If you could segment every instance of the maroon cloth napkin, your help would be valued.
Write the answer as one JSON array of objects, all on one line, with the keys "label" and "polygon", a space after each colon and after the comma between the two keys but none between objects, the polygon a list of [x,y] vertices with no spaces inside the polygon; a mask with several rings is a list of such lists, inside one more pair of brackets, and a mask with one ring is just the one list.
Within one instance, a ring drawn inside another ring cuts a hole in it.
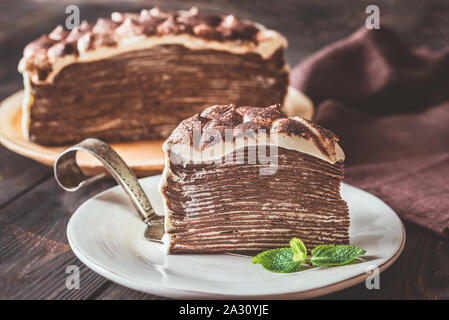
[{"label": "maroon cloth napkin", "polygon": [[317,108],[314,120],[340,135],[340,143],[346,155],[345,182],[359,187],[380,197],[396,211],[402,219],[421,225],[445,238],[449,238],[449,49],[434,53],[424,49],[409,50],[392,31],[384,27],[378,30],[368,30],[364,26],[351,36],[328,46],[313,55],[294,68],[291,75],[291,84],[311,97]]}]

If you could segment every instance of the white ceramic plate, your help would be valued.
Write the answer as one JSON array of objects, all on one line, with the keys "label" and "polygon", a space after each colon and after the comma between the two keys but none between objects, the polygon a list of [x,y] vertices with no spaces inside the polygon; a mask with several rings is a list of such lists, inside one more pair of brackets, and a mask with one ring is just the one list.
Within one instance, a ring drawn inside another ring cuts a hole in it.
[{"label": "white ceramic plate", "polygon": [[[312,268],[302,272],[287,274],[272,273],[265,270],[259,265],[251,264],[251,257],[247,257],[227,254],[213,255],[164,255],[159,244],[148,241],[143,236],[146,227],[134,210],[129,200],[120,187],[114,187],[85,202],[70,219],[67,230],[69,243],[79,259],[94,271],[115,282],[133,289],[162,296],[178,298],[269,298],[290,299],[315,297],[342,289],[363,281],[370,275],[369,271],[373,266],[382,271],[392,264],[400,254],[405,242],[405,234],[403,225],[394,211],[378,198],[353,186],[342,184],[342,196],[349,205],[351,222],[350,235],[351,243],[367,250],[364,262],[344,266]],[[163,209],[157,186],[161,176],[154,176],[140,180],[156,211],[161,214]]]}]

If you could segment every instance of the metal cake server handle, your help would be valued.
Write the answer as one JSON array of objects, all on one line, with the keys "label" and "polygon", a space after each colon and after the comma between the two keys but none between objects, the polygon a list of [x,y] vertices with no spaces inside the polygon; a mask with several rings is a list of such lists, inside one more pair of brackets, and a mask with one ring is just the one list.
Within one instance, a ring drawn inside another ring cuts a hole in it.
[{"label": "metal cake server handle", "polygon": [[144,236],[153,241],[160,241],[164,233],[164,217],[156,214],[151,204],[133,171],[129,168],[120,156],[106,143],[98,139],[89,138],[67,149],[59,155],[54,164],[54,173],[57,183],[64,189],[72,192],[77,190],[81,187],[99,179],[104,177],[105,173],[90,177],[84,174],[76,162],[76,155],[77,151],[84,151],[90,154],[99,160],[113,177],[125,191],[137,211],[148,226]]}]

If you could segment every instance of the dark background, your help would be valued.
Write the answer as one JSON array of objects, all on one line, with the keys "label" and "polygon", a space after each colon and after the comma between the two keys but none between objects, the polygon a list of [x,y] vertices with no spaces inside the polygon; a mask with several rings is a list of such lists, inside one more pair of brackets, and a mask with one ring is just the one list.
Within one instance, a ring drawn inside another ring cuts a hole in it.
[{"label": "dark background", "polygon": [[[56,25],[66,23],[65,7],[70,4],[79,4],[82,19],[92,22],[98,17],[107,17],[114,11],[137,11],[155,6],[166,8],[187,9],[194,5],[208,11],[234,14],[257,21],[284,34],[289,40],[287,58],[292,67],[303,59],[324,46],[350,34],[365,22],[366,17],[365,8],[371,4],[379,5],[381,14],[381,27],[387,25],[396,30],[406,43],[412,46],[426,46],[436,50],[446,46],[449,38],[449,0],[406,0],[372,1],[348,0],[320,0],[246,1],[242,0],[192,1],[43,1],[1,0],[0,5],[0,100],[23,88],[21,77],[16,69],[25,45],[42,34],[50,32]],[[115,184],[112,180],[105,179],[73,194],[62,191],[56,184],[53,178],[52,169],[17,155],[0,146],[0,298],[63,299],[89,298],[110,299],[152,299],[156,298],[117,285],[101,277],[87,268],[75,257],[67,243],[65,229],[71,214],[83,202],[93,195]],[[406,246],[402,255],[395,264],[380,276],[381,290],[367,290],[363,284],[323,297],[327,298],[376,299],[449,299],[449,243],[411,224],[406,224],[407,236]],[[67,290],[65,286],[65,269],[70,263],[81,267],[81,290]]]}]

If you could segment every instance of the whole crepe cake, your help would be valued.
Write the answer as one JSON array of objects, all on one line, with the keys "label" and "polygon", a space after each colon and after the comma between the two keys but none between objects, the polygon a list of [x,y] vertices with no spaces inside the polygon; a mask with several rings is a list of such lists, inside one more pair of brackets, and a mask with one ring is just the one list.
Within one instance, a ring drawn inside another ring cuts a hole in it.
[{"label": "whole crepe cake", "polygon": [[250,21],[239,19],[232,15],[206,14],[194,8],[187,11],[165,11],[155,8],[137,13],[113,13],[110,19],[100,19],[94,24],[84,23],[69,32],[60,26],[50,33],[32,42],[25,47],[19,70],[23,75],[25,87],[22,124],[25,136],[31,141],[45,145],[58,145],[77,142],[88,137],[100,138],[108,142],[166,138],[180,121],[212,104],[233,102],[239,105],[255,105],[283,103],[287,95],[289,70],[285,57],[286,39],[277,32]]},{"label": "whole crepe cake", "polygon": [[279,105],[273,105],[266,108],[228,105],[214,105],[180,123],[164,144],[166,162],[160,185],[165,211],[165,232],[164,241],[168,246],[168,253],[242,252],[257,251],[286,246],[292,237],[298,237],[311,249],[320,244],[348,244],[350,219],[347,205],[340,195],[340,185],[343,178],[344,153],[338,144],[337,136],[318,125],[299,117],[288,118],[282,111]]}]

